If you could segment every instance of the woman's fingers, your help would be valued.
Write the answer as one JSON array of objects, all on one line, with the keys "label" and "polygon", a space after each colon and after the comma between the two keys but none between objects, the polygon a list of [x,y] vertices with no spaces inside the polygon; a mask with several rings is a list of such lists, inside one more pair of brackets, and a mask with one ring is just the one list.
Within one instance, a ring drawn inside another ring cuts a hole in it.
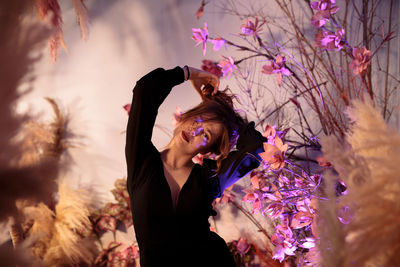
[{"label": "woman's fingers", "polygon": [[214,89],[212,93],[213,96],[218,90],[219,86],[219,78],[215,75],[208,72],[190,67],[189,66],[190,74],[190,79],[194,87],[199,94],[202,95],[201,91],[202,87],[207,85],[210,84],[213,88]]},{"label": "woman's fingers", "polygon": [[214,92],[213,90],[212,95],[215,95],[217,92],[219,88],[219,78],[217,76],[213,75],[212,80],[212,82],[210,83],[214,88]]}]

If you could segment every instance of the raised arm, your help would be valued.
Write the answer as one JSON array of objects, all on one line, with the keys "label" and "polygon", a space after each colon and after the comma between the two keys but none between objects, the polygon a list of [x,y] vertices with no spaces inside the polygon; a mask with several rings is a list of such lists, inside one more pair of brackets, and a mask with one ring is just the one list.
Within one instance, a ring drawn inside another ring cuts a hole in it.
[{"label": "raised arm", "polygon": [[144,158],[144,154],[151,144],[152,133],[159,107],[163,102],[174,86],[184,82],[184,72],[182,68],[178,67],[169,70],[165,70],[161,68],[156,69],[146,75],[139,80],[133,90],[133,97],[127,127],[125,151],[128,171],[128,176],[131,176],[136,166],[140,166],[141,162]]},{"label": "raised arm", "polygon": [[225,189],[233,184],[248,174],[252,170],[258,167],[261,161],[261,157],[257,154],[263,152],[263,142],[268,141],[254,127],[254,122],[250,122],[242,129],[236,146],[237,150],[230,152],[228,156],[222,161],[220,169],[212,181],[213,185],[213,192],[214,198],[220,197]]}]

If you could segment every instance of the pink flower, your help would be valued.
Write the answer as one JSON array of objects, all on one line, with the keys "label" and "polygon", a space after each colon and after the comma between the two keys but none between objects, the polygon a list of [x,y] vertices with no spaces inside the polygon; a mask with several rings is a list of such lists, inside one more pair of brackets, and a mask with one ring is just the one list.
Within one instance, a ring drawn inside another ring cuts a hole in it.
[{"label": "pink flower", "polygon": [[265,22],[261,23],[263,24],[258,25],[258,18],[256,18],[254,23],[249,19],[248,18],[245,24],[242,24],[241,29],[242,35],[252,35],[255,39],[258,34],[258,33],[261,29],[261,27]]},{"label": "pink flower", "polygon": [[324,48],[328,50],[336,50],[338,51],[342,49],[345,43],[344,39],[345,35],[344,29],[343,28],[339,28],[335,33],[336,34],[331,34],[325,31],[321,31],[316,34],[315,39],[315,45],[318,47]]},{"label": "pink flower", "polygon": [[274,145],[275,141],[276,133],[275,126],[270,126],[269,123],[266,127],[264,132],[263,135],[265,137],[268,139],[268,144]]},{"label": "pink flower", "polygon": [[209,72],[217,76],[217,77],[221,77],[222,76],[221,67],[219,67],[217,62],[214,62],[210,60],[202,60],[202,64],[201,69],[205,71]]},{"label": "pink flower", "polygon": [[128,114],[129,115],[131,107],[131,104],[127,104],[123,106],[123,107],[126,111]]},{"label": "pink flower", "polygon": [[294,215],[291,222],[291,227],[294,229],[299,229],[305,227],[309,225],[313,222],[313,219],[314,215],[308,211],[300,211]]},{"label": "pink flower", "polygon": [[176,110],[174,114],[173,115],[172,120],[172,124],[175,128],[176,127],[179,121],[180,117],[182,114],[183,113],[182,109],[181,109],[178,107],[176,107]]},{"label": "pink flower", "polygon": [[206,4],[205,1],[206,0],[202,0],[201,5],[197,11],[196,14],[197,19],[200,19],[202,16],[204,12],[204,8]]},{"label": "pink flower", "polygon": [[273,202],[267,206],[264,212],[268,214],[268,216],[272,218],[272,219],[276,219],[282,214],[284,210],[284,206],[282,202],[279,202],[275,201]]},{"label": "pink flower", "polygon": [[316,246],[316,242],[315,238],[311,237],[307,237],[303,240],[302,240],[303,242],[299,247],[310,249],[310,248],[314,248]]},{"label": "pink flower", "polygon": [[291,73],[285,66],[285,61],[286,63],[285,57],[278,55],[275,60],[270,63],[270,65],[264,65],[262,71],[265,74],[277,74],[277,81],[279,86],[281,86],[282,82],[282,75],[289,76],[291,75]]},{"label": "pink flower", "polygon": [[[252,175],[250,179],[251,183],[253,189],[260,189],[259,180],[259,174],[257,173],[254,175]],[[253,172],[251,173],[253,174]]]},{"label": "pink flower", "polygon": [[103,213],[104,213],[111,216],[118,216],[122,211],[123,207],[121,205],[114,203],[109,203],[111,202],[107,203],[103,209]]},{"label": "pink flower", "polygon": [[318,28],[323,26],[330,18],[331,14],[335,14],[339,9],[339,7],[335,6],[334,7],[335,1],[336,0],[320,0],[317,2],[311,2],[311,8],[318,11],[313,15],[311,19],[311,23],[313,26]]},{"label": "pink flower", "polygon": [[104,216],[103,215],[99,221],[98,221],[96,226],[96,230],[101,231],[103,231],[102,230],[115,232],[116,230],[116,224],[117,222],[115,218],[111,216],[107,215]]},{"label": "pink flower", "polygon": [[138,257],[140,256],[138,247],[136,245],[132,245],[128,247],[125,250],[121,251],[120,250],[120,254],[123,258],[132,259],[140,258]]},{"label": "pink flower", "polygon": [[224,57],[223,60],[220,61],[218,65],[221,69],[222,73],[224,77],[228,75],[229,78],[231,74],[232,74],[235,68],[237,68],[232,57],[227,57],[229,58]]},{"label": "pink flower", "polygon": [[237,251],[243,256],[250,250],[251,246],[247,241],[245,238],[241,237],[238,240],[233,242],[233,243],[235,246]]},{"label": "pink flower", "polygon": [[284,221],[283,224],[277,225],[275,229],[275,234],[271,235],[271,241],[275,246],[273,258],[279,260],[281,263],[284,259],[286,254],[287,255],[294,255],[294,252],[297,248],[294,243],[295,241],[293,238],[293,233],[287,224],[287,221]]},{"label": "pink flower", "polygon": [[354,75],[360,74],[364,74],[370,64],[371,56],[371,51],[366,49],[365,45],[364,47],[360,48],[356,47],[353,48],[353,56],[354,58],[350,66],[353,70]]},{"label": "pink flower", "polygon": [[245,189],[244,192],[248,192],[247,193],[242,199],[242,201],[247,202],[249,202],[253,204],[252,206],[253,214],[256,213],[258,213],[262,208],[262,203],[261,194],[257,193],[252,190]]},{"label": "pink flower", "polygon": [[332,165],[324,156],[320,156],[316,158],[317,162],[318,162],[319,166],[324,167],[331,167]]},{"label": "pink flower", "polygon": [[218,51],[221,47],[225,45],[225,50],[226,48],[226,43],[225,39],[221,38],[215,38],[210,40],[213,45],[214,45],[213,49],[214,51]]},{"label": "pink flower", "polygon": [[205,25],[203,29],[197,28],[192,28],[192,34],[193,32],[192,39],[195,40],[197,42],[196,46],[197,46],[202,43],[202,47],[203,55],[207,54],[206,53],[206,45],[208,38],[208,27],[206,22]]},{"label": "pink flower", "polygon": [[192,161],[196,164],[203,165],[203,161],[204,155],[199,153],[200,154],[197,154],[194,158],[193,156]]},{"label": "pink flower", "polygon": [[272,188],[275,192],[273,194],[269,193],[265,193],[262,195],[272,201],[270,203],[264,211],[267,215],[273,219],[277,218],[283,213],[285,205],[282,202],[282,195],[278,190],[278,188],[274,185],[272,185]]},{"label": "pink flower", "polygon": [[285,153],[288,148],[288,144],[284,145],[282,141],[279,137],[275,136],[274,141],[273,139],[274,144],[272,146],[272,140],[267,143],[263,144],[264,148],[264,152],[260,153],[259,154],[259,155],[262,159],[264,168],[267,169],[280,169],[284,167],[284,157]]},{"label": "pink flower", "polygon": [[221,203],[225,204],[231,202],[233,202],[235,199],[235,195],[231,192],[234,186],[234,183],[233,185],[225,189],[222,196],[221,197],[216,199],[216,204],[220,204]]}]

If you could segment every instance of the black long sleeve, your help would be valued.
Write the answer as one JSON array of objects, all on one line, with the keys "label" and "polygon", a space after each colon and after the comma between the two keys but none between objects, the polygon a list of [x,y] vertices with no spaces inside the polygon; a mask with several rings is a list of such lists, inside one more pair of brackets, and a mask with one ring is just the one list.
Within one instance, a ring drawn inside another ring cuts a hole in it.
[{"label": "black long sleeve", "polygon": [[[127,127],[125,152],[128,171],[128,176],[132,176],[134,171],[137,166],[140,166],[145,157],[144,155],[151,145],[151,141],[152,133],[156,118],[158,113],[158,109],[170,92],[173,87],[183,82],[184,80],[184,74],[182,68],[178,67],[169,70],[165,70],[161,68],[156,69],[146,75],[139,80],[133,90],[133,97]],[[137,177],[129,177],[134,179]]]}]

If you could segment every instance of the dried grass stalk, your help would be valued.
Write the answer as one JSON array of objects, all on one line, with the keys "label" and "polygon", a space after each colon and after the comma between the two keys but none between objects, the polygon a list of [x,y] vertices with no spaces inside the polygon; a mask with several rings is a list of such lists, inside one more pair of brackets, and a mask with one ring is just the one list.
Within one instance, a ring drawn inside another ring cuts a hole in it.
[{"label": "dried grass stalk", "polygon": [[89,21],[89,17],[88,10],[84,3],[84,0],[72,0],[75,10],[77,18],[78,23],[80,27],[81,35],[82,39],[86,41],[88,37],[89,33],[89,26],[88,28]]}]

